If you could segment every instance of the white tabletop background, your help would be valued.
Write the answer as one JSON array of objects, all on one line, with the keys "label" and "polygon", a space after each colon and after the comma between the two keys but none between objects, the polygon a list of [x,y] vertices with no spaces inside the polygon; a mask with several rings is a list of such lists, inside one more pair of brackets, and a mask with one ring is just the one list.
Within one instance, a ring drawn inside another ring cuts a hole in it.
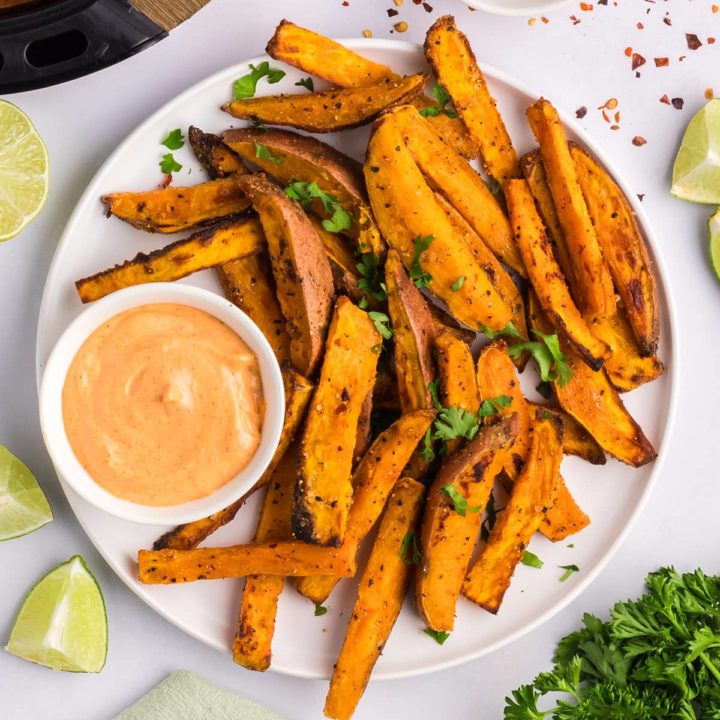
[{"label": "white tabletop background", "polygon": [[[244,671],[227,657],[191,639],[145,606],[117,579],[87,539],[64,498],[43,445],[38,425],[34,362],[36,323],[45,276],[60,234],[78,197],[106,156],[141,120],[187,87],[226,66],[261,53],[277,22],[285,17],[335,37],[358,36],[367,28],[377,37],[396,37],[421,42],[427,27],[439,14],[453,13],[470,38],[478,58],[533,87],[568,112],[586,105],[585,128],[601,143],[637,193],[641,193],[670,272],[670,288],[677,313],[679,403],[667,459],[655,491],[628,540],[588,591],[543,627],[493,655],[450,670],[413,679],[372,683],[355,717],[478,720],[502,718],[503,696],[547,666],[556,640],[577,626],[583,611],[602,613],[617,599],[640,594],[645,573],[667,563],[685,571],[701,565],[708,573],[720,573],[718,410],[720,403],[720,286],[707,266],[705,222],[712,209],[676,201],[668,192],[672,160],[685,125],[703,103],[709,86],[720,96],[720,43],[709,43],[707,37],[720,36],[720,13],[713,13],[711,0],[616,0],[584,12],[576,1],[532,24],[526,19],[506,19],[468,10],[459,0],[430,0],[429,9],[406,0],[395,18],[388,17],[393,0],[215,1],[157,45],[121,64],[81,80],[9,98],[29,113],[50,149],[51,190],[44,212],[18,238],[0,246],[0,439],[33,468],[53,507],[55,520],[37,533],[0,545],[0,640],[4,644],[24,593],[42,574],[76,552],[84,555],[103,588],[109,615],[110,645],[107,665],[100,675],[57,674],[0,651],[0,716],[5,720],[89,720],[110,718],[178,667],[193,670],[294,720],[320,717],[327,683]],[[619,101],[620,130],[612,131],[597,108],[613,97]],[[648,59],[637,78],[624,51],[628,46]],[[684,33],[697,33],[704,46],[689,51]],[[685,100],[682,110],[658,101],[665,95]],[[407,21],[409,28],[403,35],[392,34],[393,23]],[[655,67],[654,57],[669,57],[669,67]],[[631,144],[636,135],[648,140],[641,148]]]}]

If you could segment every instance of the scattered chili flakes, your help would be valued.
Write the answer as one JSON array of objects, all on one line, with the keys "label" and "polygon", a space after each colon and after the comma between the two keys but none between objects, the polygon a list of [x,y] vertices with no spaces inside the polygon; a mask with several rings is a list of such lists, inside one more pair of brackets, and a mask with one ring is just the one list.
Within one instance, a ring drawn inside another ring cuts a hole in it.
[{"label": "scattered chili flakes", "polygon": [[343,7],[349,7],[349,3],[348,0],[345,0],[341,3]]},{"label": "scattered chili flakes", "polygon": [[687,56],[683,55],[679,57],[678,60],[680,62],[684,61],[687,58],[685,57]]},{"label": "scattered chili flakes", "polygon": [[398,15],[398,11],[396,9],[390,8],[391,9],[387,9],[387,13],[388,17],[393,17]]},{"label": "scattered chili flakes", "polygon": [[636,28],[639,30],[645,29],[643,23],[639,22],[636,24]]},{"label": "scattered chili flakes", "polygon": [[675,97],[677,98],[672,98],[671,102],[673,107],[676,109],[680,110],[683,108],[684,104],[684,100],[679,97]]},{"label": "scattered chili flakes", "polygon": [[647,141],[644,137],[640,136],[635,136],[632,140],[632,144],[637,147],[641,147],[647,143]]},{"label": "scattered chili flakes", "polygon": [[581,119],[585,117],[587,113],[587,108],[586,106],[582,106],[576,110],[576,118]]},{"label": "scattered chili flakes", "polygon": [[708,100],[710,100],[714,98],[714,92],[712,88],[707,88],[704,93],[704,97]]},{"label": "scattered chili flakes", "polygon": [[530,26],[534,26],[537,20],[536,18],[532,17],[528,19],[528,25]]},{"label": "scattered chili flakes", "polygon": [[608,0],[598,0],[598,5],[602,5],[607,6],[608,4]]},{"label": "scattered chili flakes", "polygon": [[692,33],[686,33],[686,37],[687,45],[690,50],[696,50],[701,47],[703,43],[700,40],[696,34]]},{"label": "scattered chili flakes", "polygon": [[423,2],[422,5],[426,12],[430,13],[433,11],[433,7],[428,3],[427,2]]},{"label": "scattered chili flakes", "polygon": [[614,116],[614,119],[617,124],[618,122],[619,124],[621,115],[620,116],[620,111],[617,111]]},{"label": "scattered chili flakes", "polygon": [[624,53],[626,57],[631,57],[633,51],[631,47],[626,47]]},{"label": "scattered chili flakes", "polygon": [[362,32],[363,37],[368,38],[372,38],[373,36],[373,34],[371,30],[369,29],[364,29]]},{"label": "scattered chili flakes", "polygon": [[716,41],[717,40],[713,37],[708,37],[707,40],[708,45],[711,45],[715,43]]},{"label": "scattered chili flakes", "polygon": [[665,57],[658,57],[653,59],[656,67],[665,67],[669,66],[669,58]]},{"label": "scattered chili flakes", "polygon": [[632,69],[633,71],[642,66],[646,63],[646,59],[640,54],[636,52],[632,52]]},{"label": "scattered chili flakes", "polygon": [[413,3],[416,5],[420,5],[422,2],[422,0],[413,0]]},{"label": "scattered chili flakes", "polygon": [[584,2],[580,2],[580,7],[581,11],[588,12],[593,10],[593,4],[586,3]]},{"label": "scattered chili flakes", "polygon": [[617,98],[610,98],[606,103],[596,108],[600,110],[606,109],[613,110],[617,108],[619,104]]},{"label": "scattered chili flakes", "polygon": [[670,18],[671,17],[665,17],[664,16],[663,21],[666,25],[671,26],[672,26],[672,22]]},{"label": "scattered chili flakes", "polygon": [[711,7],[712,13],[717,14],[720,10],[720,6],[716,5],[718,4],[713,4]]},{"label": "scattered chili flakes", "polygon": [[643,202],[645,195],[644,193],[640,194],[638,192],[637,196],[640,202]]},{"label": "scattered chili flakes", "polygon": [[581,20],[574,15],[571,15],[570,18],[571,22],[572,20],[573,25],[576,25],[581,23]]},{"label": "scattered chili flakes", "polygon": [[548,24],[550,22],[548,18],[544,16],[541,16],[541,20],[544,24]]},{"label": "scattered chili flakes", "polygon": [[399,33],[403,33],[407,31],[408,29],[408,23],[404,21],[402,21],[397,23],[393,26],[395,31]]},{"label": "scattered chili flakes", "polygon": [[670,100],[667,94],[665,94],[658,100],[662,103],[669,105],[671,104]]},{"label": "scattered chili flakes", "polygon": [[618,125],[615,124],[610,126],[610,130],[614,131],[619,130],[619,125]]},{"label": "scattered chili flakes", "polygon": [[602,112],[602,116],[605,121],[609,123],[610,121],[610,119],[607,113],[603,110]]}]

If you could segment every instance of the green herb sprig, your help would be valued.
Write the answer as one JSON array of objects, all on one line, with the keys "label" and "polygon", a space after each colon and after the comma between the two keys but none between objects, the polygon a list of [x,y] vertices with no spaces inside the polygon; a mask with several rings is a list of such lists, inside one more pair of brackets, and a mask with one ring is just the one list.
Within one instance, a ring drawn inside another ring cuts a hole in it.
[{"label": "green herb sprig", "polygon": [[238,100],[254,97],[257,89],[257,85],[260,79],[267,78],[268,84],[274,84],[280,81],[287,73],[277,68],[272,68],[268,61],[263,61],[257,66],[249,64],[250,72],[236,80],[233,85],[234,97]]},{"label": "green herb sprig", "polygon": [[451,102],[451,98],[449,94],[442,85],[436,83],[431,92],[437,103],[420,110],[420,115],[427,117],[436,116],[443,114],[450,118],[457,118],[457,112],[451,107],[446,106]]},{"label": "green herb sprig", "polygon": [[429,247],[434,240],[434,236],[430,235],[424,237],[419,234],[414,240],[414,252],[409,274],[417,288],[427,287],[432,280],[432,276],[423,270],[420,261],[421,256]]},{"label": "green herb sprig", "polygon": [[286,187],[285,194],[298,202],[306,209],[312,204],[313,199],[319,199],[323,206],[325,213],[331,217],[322,221],[323,227],[329,232],[337,233],[351,228],[353,220],[352,215],[342,207],[337,197],[321,190],[316,182],[293,181]]}]

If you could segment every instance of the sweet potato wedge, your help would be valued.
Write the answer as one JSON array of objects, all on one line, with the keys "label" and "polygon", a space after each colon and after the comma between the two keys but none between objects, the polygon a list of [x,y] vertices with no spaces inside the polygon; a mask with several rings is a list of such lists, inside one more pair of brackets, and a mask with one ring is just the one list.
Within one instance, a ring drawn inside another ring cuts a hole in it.
[{"label": "sweet potato wedge", "polygon": [[[511,312],[492,285],[467,246],[456,241],[454,228],[438,204],[407,147],[393,115],[379,119],[370,141],[365,169],[365,176],[372,209],[379,227],[388,244],[398,252],[405,267],[430,276],[424,278],[431,293],[444,301],[450,313],[459,321],[476,330],[484,326],[499,330],[505,327],[511,319]],[[417,241],[430,236],[434,239],[420,256],[416,257]],[[465,279],[456,291],[452,290],[461,277]]]},{"label": "sweet potato wedge", "polygon": [[203,519],[180,525],[160,537],[153,545],[153,550],[168,549],[187,550],[196,547],[218,529],[233,520],[249,495],[267,483],[295,437],[305,416],[305,411],[313,390],[313,384],[286,363],[283,367],[283,377],[285,397],[285,415],[280,440],[268,467],[251,491],[226,508]]},{"label": "sweet potato wedge", "polygon": [[446,90],[452,99],[454,108],[463,121],[472,139],[478,144],[487,172],[502,184],[508,179],[519,177],[518,159],[510,137],[476,60],[467,38],[458,28],[453,17],[448,15],[439,18],[427,32],[424,47],[426,58],[434,70],[439,82]]},{"label": "sweet potato wedge", "polygon": [[605,367],[608,377],[614,388],[620,392],[627,392],[658,378],[665,369],[657,355],[643,356],[635,336],[625,315],[624,308],[619,308],[617,315],[611,318],[594,317],[586,318],[593,334],[607,344],[611,351],[610,357],[606,360]]},{"label": "sweet potato wedge", "polygon": [[539,528],[544,537],[553,542],[558,542],[579,532],[590,524],[590,518],[578,505],[566,485],[561,475],[554,502],[543,515]]},{"label": "sweet potato wedge", "polygon": [[624,305],[627,316],[643,356],[652,356],[657,350],[659,338],[659,315],[654,274],[645,243],[627,199],[622,191],[605,170],[582,148],[571,142],[570,150],[577,177],[606,262],[618,293]]},{"label": "sweet potato wedge", "polygon": [[510,180],[505,185],[505,193],[516,242],[520,250],[529,278],[546,316],[556,330],[562,331],[583,360],[594,370],[599,370],[610,354],[608,346],[592,334],[571,296],[565,278],[553,252],[552,245],[539,216],[528,183],[524,180]]},{"label": "sweet potato wedge", "polygon": [[195,156],[208,176],[213,180],[239,174],[246,174],[248,170],[238,155],[225,144],[220,137],[211,133],[207,133],[194,126],[190,126],[188,132],[188,142]]},{"label": "sweet potato wedge", "polygon": [[223,264],[216,271],[225,296],[229,300],[249,316],[266,336],[281,366],[290,356],[290,338],[286,329],[285,319],[279,306],[269,255],[265,252]]},{"label": "sweet potato wedge", "polygon": [[145,584],[171,584],[218,579],[242,577],[261,574],[294,577],[312,574],[325,574],[340,577],[352,577],[356,571],[355,562],[347,558],[341,549],[332,547],[322,547],[298,541],[286,541],[260,544],[248,544],[214,548],[196,548],[188,550],[142,550],[138,551],[139,580]]},{"label": "sweet potato wedge", "polygon": [[328,133],[356,127],[369,123],[385,110],[396,104],[409,101],[421,94],[426,81],[425,74],[416,74],[397,79],[386,78],[374,84],[356,88],[333,89],[322,92],[248,98],[240,100],[234,100],[222,106],[223,110],[237,118],[256,121],[269,125],[283,125],[317,133]]},{"label": "sweet potato wedge", "polygon": [[[447,332],[443,332],[435,338],[435,347],[440,387],[440,401],[444,407],[457,407],[472,413],[477,413],[480,403],[475,373],[474,360],[467,344]],[[447,443],[448,452],[452,455],[461,445],[461,439],[454,439]]]},{"label": "sweet potato wedge", "polygon": [[565,237],[573,269],[575,282],[573,294],[581,312],[609,316],[615,314],[615,298],[612,278],[603,257],[596,230],[593,224],[584,198],[578,182],[574,163],[570,154],[566,135],[556,110],[547,100],[542,98],[528,108],[527,117],[531,128],[539,144],[543,163],[561,227]]},{"label": "sweet potato wedge", "polygon": [[131,260],[76,282],[77,291],[83,303],[92,302],[123,288],[150,282],[168,282],[180,279],[198,271],[222,265],[230,261],[258,253],[265,249],[266,243],[261,225],[255,217],[246,217],[195,233],[189,237],[175,242],[148,254],[140,253]]},{"label": "sweet potato wedge", "polygon": [[559,222],[558,216],[542,162],[539,149],[535,149],[522,157],[520,161],[520,167],[534,197],[538,211],[544,223],[553,244],[553,252],[571,289],[575,287],[577,282],[564,234]]},{"label": "sweet potato wedge", "polygon": [[290,339],[290,357],[295,367],[306,376],[312,377],[319,363],[332,310],[334,291],[331,269],[320,238],[300,206],[285,195],[280,187],[261,174],[241,176],[238,181],[258,212],[267,241],[280,307],[287,322],[286,326]]},{"label": "sweet potato wedge", "polygon": [[[419,611],[429,628],[438,631],[452,631],[454,623],[455,608],[482,520],[482,513],[493,487],[495,477],[505,463],[504,456],[511,446],[518,429],[517,414],[504,416],[497,424],[484,426],[466,446],[448,459],[440,469],[430,489],[421,527],[420,548],[422,559],[416,577],[416,598]],[[463,508],[458,504],[458,498],[463,498]]]},{"label": "sweet potato wedge", "polygon": [[459,323],[450,315],[438,306],[431,302],[427,302],[427,306],[433,322],[435,335],[446,332],[469,346],[473,343],[476,337],[476,333],[466,328]]},{"label": "sweet potato wedge", "polygon": [[385,277],[388,299],[388,310],[394,335],[394,355],[400,398],[401,410],[405,413],[412,410],[432,408],[432,400],[428,386],[436,377],[436,369],[433,357],[434,325],[425,299],[409,278],[396,251],[390,250],[385,265]]},{"label": "sweet potato wedge", "polygon": [[381,520],[377,537],[360,581],[357,598],[348,624],[342,649],[335,665],[324,707],[325,716],[338,720],[350,720],[369,680],[374,666],[390,634],[404,602],[412,569],[401,553],[406,537],[415,529],[422,507],[424,485],[410,478],[403,478],[397,482]]},{"label": "sweet potato wedge", "polygon": [[[572,373],[570,381],[561,388],[556,380],[553,384],[556,397],[561,408],[577,420],[593,437],[606,453],[631,466],[638,467],[653,461],[657,454],[640,427],[626,409],[616,390],[612,386],[605,371],[593,372],[569,347],[563,346],[561,341],[562,350],[567,357]],[[538,302],[531,292],[528,303],[528,315],[530,324],[543,332],[550,331],[549,323],[543,315]]]},{"label": "sweet potato wedge", "polygon": [[[348,518],[348,524],[343,546],[349,553],[356,554],[361,543],[373,527],[386,503],[388,496],[414,451],[435,417],[435,412],[431,410],[419,410],[404,415],[377,437],[353,474],[354,495]],[[316,604],[322,604],[329,596],[338,581],[335,577],[314,575],[298,579],[296,585],[299,592]]]},{"label": "sweet potato wedge", "polygon": [[379,354],[376,347],[381,342],[381,338],[368,314],[358,308],[346,297],[339,297],[331,323],[318,386],[313,396],[301,441],[293,519],[293,527],[296,537],[311,543],[337,546],[343,541],[352,494],[351,472],[358,420],[364,401],[373,388]]},{"label": "sweet potato wedge", "polygon": [[107,212],[138,228],[149,232],[164,233],[173,233],[212,223],[238,215],[247,210],[250,203],[234,177],[229,177],[210,181],[189,187],[170,187],[142,192],[123,192],[104,195],[100,198],[107,208]]},{"label": "sweet potato wedge", "polygon": [[[267,45],[266,52],[275,59],[283,61],[303,71],[341,87],[359,87],[380,82],[388,78],[395,80],[400,79],[389,67],[370,61],[331,39],[298,26],[284,19],[277,27],[274,36]],[[478,146],[472,140],[460,119],[441,113],[428,118],[435,129],[453,148],[465,158],[472,159],[478,156]],[[435,105],[435,99],[422,95],[415,99],[414,104],[420,109]]]},{"label": "sweet potato wedge", "polygon": [[432,188],[447,198],[448,202],[462,215],[483,243],[502,261],[524,277],[525,270],[507,218],[497,198],[493,195],[480,175],[449,146],[427,120],[421,117],[415,107],[404,105],[395,108],[390,112],[401,131],[406,144],[419,168]]},{"label": "sweet potato wedge", "polygon": [[[232,654],[235,662],[251,670],[264,671],[269,667],[271,659],[271,646],[274,633],[278,599],[286,582],[283,576],[263,575],[249,575],[245,581],[239,615],[237,632],[233,641]],[[287,540],[292,536],[291,522],[292,502],[295,481],[296,453],[292,447],[285,455],[268,482],[253,542],[260,543]]]},{"label": "sweet potato wedge", "polygon": [[[342,207],[353,216],[353,225],[346,233],[354,238],[362,251],[370,251],[382,258],[386,249],[368,206],[361,164],[327,144],[315,138],[276,128],[246,128],[226,131],[223,135],[223,141],[244,159],[260,167],[282,185],[295,181],[315,182],[321,190],[337,198]],[[311,206],[321,219],[327,216],[319,199]],[[258,156],[258,144],[266,147],[274,159]]]},{"label": "sweet potato wedge", "polygon": [[537,413],[547,413],[561,420],[564,428],[563,441],[563,454],[579,457],[594,465],[605,465],[607,460],[605,453],[586,429],[574,418],[558,408],[527,401],[530,408]]},{"label": "sweet potato wedge", "polygon": [[463,595],[491,613],[497,613],[516,567],[533,536],[540,526],[545,510],[551,506],[555,497],[562,454],[563,424],[555,417],[533,421],[529,452],[521,473],[513,484],[511,493],[504,511],[498,518],[478,559],[468,573],[462,588]]}]

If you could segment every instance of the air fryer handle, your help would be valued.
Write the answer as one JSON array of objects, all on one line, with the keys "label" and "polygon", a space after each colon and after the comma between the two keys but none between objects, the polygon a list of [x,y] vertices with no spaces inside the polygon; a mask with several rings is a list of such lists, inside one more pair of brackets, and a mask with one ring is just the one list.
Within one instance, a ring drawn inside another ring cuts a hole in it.
[{"label": "air fryer handle", "polygon": [[36,89],[79,77],[115,63],[139,52],[168,35],[165,30],[134,9],[126,0],[93,0],[73,3],[41,7],[0,22],[0,94]]}]

